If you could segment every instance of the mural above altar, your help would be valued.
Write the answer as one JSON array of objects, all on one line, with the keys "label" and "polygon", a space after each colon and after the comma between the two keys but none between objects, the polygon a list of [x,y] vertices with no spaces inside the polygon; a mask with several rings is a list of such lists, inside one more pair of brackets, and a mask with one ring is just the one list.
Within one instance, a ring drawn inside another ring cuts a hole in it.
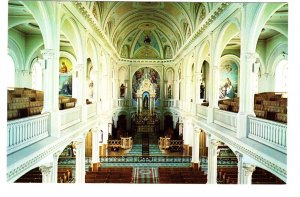
[{"label": "mural above altar", "polygon": [[141,105],[144,104],[144,108],[147,107],[147,100],[148,98],[148,103],[151,99],[150,97],[154,96],[154,100],[153,106],[159,106],[160,104],[159,100],[160,96],[160,77],[158,73],[155,69],[147,67],[144,67],[139,69],[134,73],[132,80],[132,104],[133,106],[137,106],[137,97],[141,97],[142,101]]}]

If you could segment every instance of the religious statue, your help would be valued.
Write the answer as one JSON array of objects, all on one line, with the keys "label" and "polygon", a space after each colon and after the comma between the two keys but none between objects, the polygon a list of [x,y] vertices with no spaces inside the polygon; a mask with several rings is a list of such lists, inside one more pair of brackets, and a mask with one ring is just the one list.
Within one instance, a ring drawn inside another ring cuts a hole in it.
[{"label": "religious statue", "polygon": [[168,89],[168,98],[171,98],[172,96],[171,84],[170,86],[169,84]]},{"label": "religious statue", "polygon": [[120,87],[120,97],[125,97],[125,87],[123,83],[122,83]]},{"label": "religious statue", "polygon": [[149,99],[147,95],[146,94],[143,100],[143,107],[144,109],[148,109]]},{"label": "religious statue", "polygon": [[205,87],[203,83],[201,81],[200,90],[200,99],[204,99],[205,89]]}]

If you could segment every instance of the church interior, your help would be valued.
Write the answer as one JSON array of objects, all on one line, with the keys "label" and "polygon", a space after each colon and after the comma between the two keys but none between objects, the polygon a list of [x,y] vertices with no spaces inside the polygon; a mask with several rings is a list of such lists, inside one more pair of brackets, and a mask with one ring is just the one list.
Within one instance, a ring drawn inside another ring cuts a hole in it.
[{"label": "church interior", "polygon": [[7,91],[6,181],[10,183],[37,183],[132,184],[282,184],[287,184],[287,154],[288,90],[287,86],[288,66],[288,2],[215,2],[105,1],[24,1],[8,0],[7,79],[6,83]]}]

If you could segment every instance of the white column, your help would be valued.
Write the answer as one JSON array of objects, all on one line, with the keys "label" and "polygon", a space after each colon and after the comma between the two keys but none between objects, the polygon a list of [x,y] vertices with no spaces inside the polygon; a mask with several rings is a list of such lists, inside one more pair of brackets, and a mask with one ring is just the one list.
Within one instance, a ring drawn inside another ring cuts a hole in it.
[{"label": "white column", "polygon": [[42,183],[51,183],[51,176],[53,172],[52,173],[53,167],[51,166],[42,165],[44,166],[40,166],[39,169],[41,171],[42,175]]},{"label": "white column", "polygon": [[243,154],[239,153],[241,152],[235,151],[235,154],[237,158],[238,162],[237,167],[238,165],[238,184],[242,184],[243,182],[243,178],[242,174],[243,168],[243,159],[242,161],[243,157]]},{"label": "white column", "polygon": [[75,140],[76,156],[76,161],[75,182],[78,183],[84,183],[85,181],[85,140],[82,138],[76,141]]},{"label": "white column", "polygon": [[59,76],[59,72],[58,65],[56,65],[56,60],[58,54],[56,54],[54,49],[45,49],[41,51],[42,55],[45,60],[44,69],[44,76],[43,80],[44,88],[43,86],[44,92],[44,101],[43,105],[44,105],[42,113],[51,112],[50,124],[51,136],[55,137],[59,137],[60,135],[60,123],[58,101],[58,94],[59,86],[58,82]]},{"label": "white column", "polygon": [[97,127],[96,127],[92,129],[92,163],[99,163],[99,132]]},{"label": "white column", "polygon": [[211,135],[209,133],[208,136],[209,140],[208,151],[208,165],[207,182],[209,184],[217,184],[217,161],[218,151],[218,147],[220,143],[220,142],[216,141],[218,140],[211,139]]},{"label": "white column", "polygon": [[57,183],[57,179],[58,173],[57,175],[58,171],[58,160],[61,153],[61,151],[57,151],[57,152],[53,154],[53,168],[52,179],[52,183]]},{"label": "white column", "polygon": [[252,184],[252,175],[255,170],[255,166],[250,164],[244,163],[243,166],[243,184]]},{"label": "white column", "polygon": [[198,164],[198,168],[199,166],[199,142],[200,130],[197,126],[194,130],[193,135],[194,133],[193,138],[193,146],[192,153],[193,151],[192,159],[193,163],[194,163]]},{"label": "white column", "polygon": [[187,147],[191,145],[193,144],[191,143],[190,142],[190,138],[191,138],[193,133],[193,129],[192,120],[191,121],[190,117],[186,117],[183,121],[183,135],[184,145],[188,146]]},{"label": "white column", "polygon": [[247,115],[255,116],[254,111],[254,81],[252,81],[252,77],[255,70],[254,64],[256,60],[257,56],[254,49],[250,49],[251,44],[247,42],[251,32],[248,31],[249,27],[248,23],[251,18],[247,17],[250,13],[250,8],[247,14],[246,4],[241,4],[240,10],[241,16],[241,45],[240,64],[240,68],[239,79],[240,77],[239,86],[239,112],[237,118],[237,138],[243,138],[247,136]]}]

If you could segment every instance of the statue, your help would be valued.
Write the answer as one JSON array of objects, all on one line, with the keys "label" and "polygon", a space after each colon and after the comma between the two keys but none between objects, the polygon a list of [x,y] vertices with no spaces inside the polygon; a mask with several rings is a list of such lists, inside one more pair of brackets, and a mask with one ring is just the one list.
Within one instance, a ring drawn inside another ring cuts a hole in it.
[{"label": "statue", "polygon": [[149,100],[147,95],[146,94],[143,100],[143,107],[144,109],[148,109]]},{"label": "statue", "polygon": [[201,81],[200,90],[200,99],[204,99],[204,97],[205,87],[203,83]]},{"label": "statue", "polygon": [[122,83],[120,87],[120,97],[125,97],[125,87],[123,83]]},{"label": "statue", "polygon": [[170,86],[169,84],[168,89],[168,98],[171,98],[172,96],[171,84]]}]

